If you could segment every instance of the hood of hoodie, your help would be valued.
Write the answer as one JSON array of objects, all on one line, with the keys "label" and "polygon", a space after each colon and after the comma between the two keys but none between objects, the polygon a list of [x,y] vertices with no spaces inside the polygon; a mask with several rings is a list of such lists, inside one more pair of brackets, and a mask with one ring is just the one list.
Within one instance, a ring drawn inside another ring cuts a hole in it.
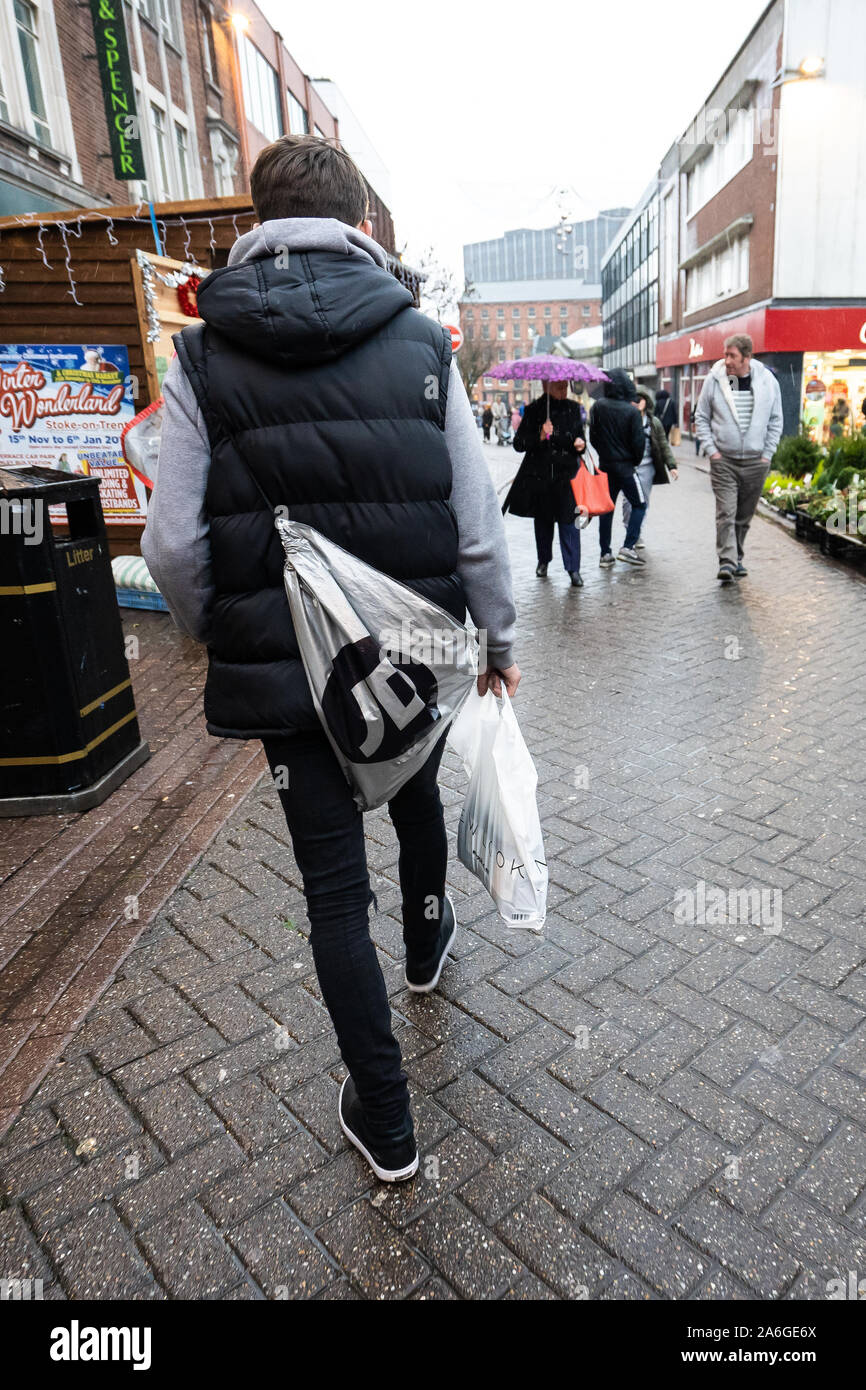
[{"label": "hood of hoodie", "polygon": [[386,269],[385,250],[359,230],[333,219],[300,218],[268,221],[240,237],[231,250],[227,266],[211,273],[200,285],[197,297],[199,313],[205,322],[250,353],[297,367],[335,359],[375,332],[414,301],[410,292]]},{"label": "hood of hoodie", "polygon": [[629,374],[621,369],[613,368],[606,371],[609,379],[604,385],[604,398],[611,400],[633,401],[637,398],[633,381]]}]

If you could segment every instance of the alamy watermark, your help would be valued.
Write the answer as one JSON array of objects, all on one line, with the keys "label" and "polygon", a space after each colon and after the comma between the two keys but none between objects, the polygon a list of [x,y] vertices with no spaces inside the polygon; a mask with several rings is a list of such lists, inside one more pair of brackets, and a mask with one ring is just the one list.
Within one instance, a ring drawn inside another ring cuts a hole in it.
[{"label": "alamy watermark", "polygon": [[677,925],[699,925],[714,926],[751,924],[760,927],[767,935],[779,935],[782,929],[782,890],[777,888],[748,887],[723,889],[699,880],[693,888],[682,888],[675,891],[674,920]]}]

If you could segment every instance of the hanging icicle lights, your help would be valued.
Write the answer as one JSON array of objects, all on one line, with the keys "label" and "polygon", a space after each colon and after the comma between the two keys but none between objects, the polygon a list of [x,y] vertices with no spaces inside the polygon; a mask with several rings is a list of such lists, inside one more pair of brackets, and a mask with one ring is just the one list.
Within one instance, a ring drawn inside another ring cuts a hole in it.
[{"label": "hanging icicle lights", "polygon": [[[22,227],[37,226],[36,248],[44,268],[53,271],[55,267],[48,259],[44,245],[44,234],[50,228],[56,228],[64,248],[64,265],[69,283],[68,293],[78,307],[83,307],[77,295],[78,286],[74,274],[69,236],[81,239],[83,222],[104,218],[106,225],[106,235],[112,247],[121,244],[114,234],[117,209],[92,209],[85,212],[71,222],[46,222],[35,212],[15,216],[14,223]],[[209,271],[197,263],[191,244],[191,225],[198,223],[208,223],[209,244],[212,254],[217,248],[214,223],[231,221],[236,237],[241,235],[238,225],[238,212],[186,218],[178,214],[174,220],[183,229],[184,241],[183,252],[184,264],[176,279],[166,278],[154,271],[166,284],[175,287],[185,283],[191,275],[204,276]],[[148,230],[148,237],[152,238],[150,219],[144,212],[146,205],[141,201],[132,216],[122,216],[120,220],[139,223]],[[0,264],[0,294],[7,288],[2,264]],[[167,222],[160,219],[159,228],[165,244]],[[143,253],[136,251],[139,259]]]}]

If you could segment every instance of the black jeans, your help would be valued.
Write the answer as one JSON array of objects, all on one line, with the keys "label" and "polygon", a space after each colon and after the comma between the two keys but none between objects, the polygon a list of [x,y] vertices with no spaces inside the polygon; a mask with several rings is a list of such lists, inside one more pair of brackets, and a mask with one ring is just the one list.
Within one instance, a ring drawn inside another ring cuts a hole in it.
[{"label": "black jeans", "polygon": [[[324,1001],[334,1024],[341,1055],[355,1083],[370,1128],[390,1131],[406,1119],[408,1108],[408,1089],[398,1044],[393,1035],[385,981],[369,932],[368,907],[372,900],[365,851],[363,817],[354,804],[352,792],[324,734],[318,731],[264,740],[265,753],[276,781],[289,783],[279,793],[304,886],[314,961]],[[444,735],[421,770],[402,787],[387,806],[399,840],[399,876],[403,902],[403,941],[414,957],[422,960],[435,951],[443,906],[447,860],[447,842],[437,777],[445,740]]]}]

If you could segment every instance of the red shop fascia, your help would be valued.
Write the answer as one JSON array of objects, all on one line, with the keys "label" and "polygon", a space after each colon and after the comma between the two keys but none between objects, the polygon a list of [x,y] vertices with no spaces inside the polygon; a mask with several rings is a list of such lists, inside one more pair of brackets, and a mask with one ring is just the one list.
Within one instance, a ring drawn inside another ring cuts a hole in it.
[{"label": "red shop fascia", "polygon": [[776,373],[782,392],[786,434],[798,432],[804,386],[803,365],[804,354],[846,352],[866,358],[866,300],[842,306],[814,305],[781,306],[765,305],[708,325],[698,326],[686,333],[658,340],[656,360],[661,382],[679,400],[682,429],[689,431],[703,380],[716,361],[724,355],[724,340],[735,334],[747,334],[753,339],[755,355]]}]

